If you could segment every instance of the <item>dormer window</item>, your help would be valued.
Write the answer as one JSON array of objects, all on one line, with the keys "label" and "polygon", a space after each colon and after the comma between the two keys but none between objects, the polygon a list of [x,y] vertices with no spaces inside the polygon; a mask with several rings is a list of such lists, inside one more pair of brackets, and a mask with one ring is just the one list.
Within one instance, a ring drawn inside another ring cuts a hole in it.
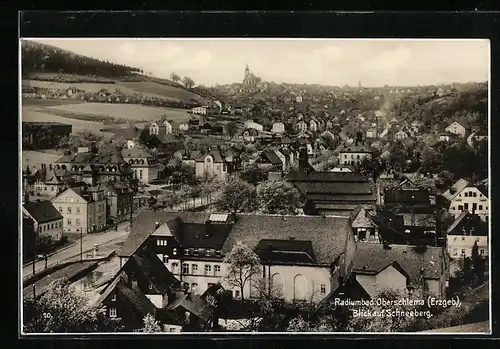
[{"label": "dormer window", "polygon": [[193,255],[196,256],[200,255],[199,254],[199,250],[198,249],[194,249],[193,251]]},{"label": "dormer window", "polygon": [[177,255],[177,248],[173,248],[172,252],[174,256]]},{"label": "dormer window", "polygon": [[216,257],[221,257],[221,253],[222,254],[220,250],[217,250],[215,253]]},{"label": "dormer window", "polygon": [[116,301],[116,294],[113,294],[111,297],[111,301],[114,301],[112,302]]},{"label": "dormer window", "polygon": [[211,250],[206,250],[206,256],[209,257],[211,256]]},{"label": "dormer window", "polygon": [[185,255],[188,256],[189,256],[190,252],[189,249],[185,249]]}]

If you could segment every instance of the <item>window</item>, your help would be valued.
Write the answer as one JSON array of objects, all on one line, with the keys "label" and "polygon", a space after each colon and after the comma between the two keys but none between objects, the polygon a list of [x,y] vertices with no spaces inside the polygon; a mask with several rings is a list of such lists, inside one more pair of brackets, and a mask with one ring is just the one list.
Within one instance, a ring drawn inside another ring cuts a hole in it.
[{"label": "window", "polygon": [[240,297],[240,291],[239,290],[235,290],[234,294],[236,299],[239,299]]},{"label": "window", "polygon": [[177,262],[173,262],[171,265],[171,267],[172,273],[177,274],[178,272],[178,268],[179,266]]},{"label": "window", "polygon": [[216,251],[215,253],[216,257],[221,257],[221,251]]},{"label": "window", "polygon": [[453,250],[453,256],[457,256],[458,255],[458,251],[455,247]]},{"label": "window", "polygon": [[70,226],[72,225],[72,223],[71,219],[68,218],[67,221],[67,225]]},{"label": "window", "polygon": [[455,210],[455,207],[453,206],[450,208],[453,210]]},{"label": "window", "polygon": [[468,210],[468,203],[464,203],[464,209],[467,210]]},{"label": "window", "polygon": [[111,298],[111,301],[116,301],[116,294],[113,294]]},{"label": "window", "polygon": [[98,222],[99,225],[102,221],[102,216],[98,216],[97,222]]},{"label": "window", "polygon": [[174,327],[170,327],[169,330],[169,332],[176,332],[176,329]]},{"label": "window", "polygon": [[72,209],[73,208],[69,207],[67,209],[67,214],[71,214],[72,213]]},{"label": "window", "polygon": [[47,191],[47,186],[44,186],[44,191]]},{"label": "window", "polygon": [[220,272],[221,270],[220,265],[215,265],[214,268],[214,275],[216,276],[220,276]]},{"label": "window", "polygon": [[457,195],[460,197],[461,197],[461,194]]},{"label": "window", "polygon": [[208,288],[209,288],[213,286],[215,286],[215,284],[213,283],[208,283]]},{"label": "window", "polygon": [[185,263],[183,263],[182,268],[182,273],[185,274],[189,274],[189,264]]},{"label": "window", "polygon": [[54,223],[51,223],[51,229],[55,228],[54,227]]},{"label": "window", "polygon": [[63,208],[61,207],[59,207],[59,212],[62,213],[63,212]]},{"label": "window", "polygon": [[458,209],[459,211],[463,211],[463,205],[458,205]]},{"label": "window", "polygon": [[198,256],[199,252],[199,250],[198,249],[194,249],[193,251],[193,255],[196,256]]},{"label": "window", "polygon": [[465,237],[462,237],[462,241],[465,241]]},{"label": "window", "polygon": [[206,256],[209,257],[211,256],[211,250],[206,250]]},{"label": "window", "polygon": [[172,252],[174,256],[177,255],[177,248],[173,248]]},{"label": "window", "polygon": [[473,192],[473,197],[477,197],[477,193],[475,192]]},{"label": "window", "polygon": [[465,256],[465,249],[462,249],[461,251],[461,255],[464,256]]},{"label": "window", "polygon": [[51,186],[51,190],[52,192],[55,191],[55,187],[53,186]]},{"label": "window", "polygon": [[468,197],[468,193],[466,191],[464,194],[464,197]]},{"label": "window", "polygon": [[79,215],[80,215],[80,207],[76,207],[76,214]]},{"label": "window", "polygon": [[197,275],[198,271],[198,266],[197,264],[193,264],[192,267],[192,275]]},{"label": "window", "polygon": [[167,246],[167,240],[158,239],[157,242],[157,246]]},{"label": "window", "polygon": [[480,192],[479,197],[483,197],[482,192],[481,194]]},{"label": "window", "polygon": [[185,249],[185,255],[188,256],[189,254],[189,249]]},{"label": "window", "polygon": [[115,308],[109,308],[109,317],[114,318],[118,317],[117,316],[117,309]]},{"label": "window", "polygon": [[480,251],[480,255],[484,255],[485,251],[486,250],[482,249]]},{"label": "window", "polygon": [[483,210],[483,206],[481,205],[479,205],[479,210]]},{"label": "window", "polygon": [[469,191],[469,197],[473,197],[473,192],[471,191]]},{"label": "window", "polygon": [[185,291],[189,291],[189,283],[185,282],[183,284],[183,288]]},{"label": "window", "polygon": [[76,219],[76,226],[80,226],[81,224],[80,219]]},{"label": "window", "polygon": [[212,265],[207,265],[209,264],[205,265],[205,275],[210,275],[212,271],[211,266]]},{"label": "window", "polygon": [[326,286],[325,284],[321,284],[320,287],[320,293],[322,294],[326,294]]},{"label": "window", "polygon": [[141,170],[139,170],[139,178],[142,179],[143,177],[143,171]]}]

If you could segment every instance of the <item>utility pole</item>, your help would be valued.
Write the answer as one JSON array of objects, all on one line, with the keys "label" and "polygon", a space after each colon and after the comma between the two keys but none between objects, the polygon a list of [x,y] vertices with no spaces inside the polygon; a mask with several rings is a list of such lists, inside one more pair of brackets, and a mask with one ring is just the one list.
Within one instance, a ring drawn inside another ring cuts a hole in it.
[{"label": "utility pole", "polygon": [[83,260],[83,229],[80,229],[80,262],[84,261]]}]

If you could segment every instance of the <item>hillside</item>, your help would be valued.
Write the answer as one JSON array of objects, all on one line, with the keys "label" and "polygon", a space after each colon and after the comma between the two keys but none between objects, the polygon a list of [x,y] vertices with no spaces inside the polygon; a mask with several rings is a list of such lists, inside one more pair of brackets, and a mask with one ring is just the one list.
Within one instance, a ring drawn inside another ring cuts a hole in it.
[{"label": "hillside", "polygon": [[137,94],[147,98],[155,98],[195,105],[205,104],[212,98],[193,89],[189,89],[178,83],[165,79],[144,75],[141,69],[100,60],[80,55],[52,46],[30,41],[22,41],[21,46],[22,72],[23,86],[29,87],[53,89],[66,89],[73,87],[89,93],[95,93],[103,89],[112,91],[119,90],[129,95]]}]

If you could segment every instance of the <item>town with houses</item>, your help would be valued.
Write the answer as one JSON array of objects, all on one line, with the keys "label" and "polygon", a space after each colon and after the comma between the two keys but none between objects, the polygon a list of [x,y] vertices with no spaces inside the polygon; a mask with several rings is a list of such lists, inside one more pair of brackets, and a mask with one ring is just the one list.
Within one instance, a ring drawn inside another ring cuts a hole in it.
[{"label": "town with houses", "polygon": [[[20,175],[22,215],[22,267],[23,333],[139,332],[419,332],[489,322],[489,227],[490,213],[488,135],[488,81],[421,86],[365,87],[361,81],[355,86],[329,86],[267,82],[249,64],[241,67],[241,78],[233,84],[205,87],[174,73],[167,79],[156,78],[139,69],[82,56],[53,46],[25,41],[22,48],[22,159]],[[356,310],[389,310],[377,300],[408,300],[394,310],[407,312],[399,317],[355,317]],[[442,300],[461,299],[461,307],[430,307],[428,297]],[[356,305],[341,307],[338,300]]]}]

